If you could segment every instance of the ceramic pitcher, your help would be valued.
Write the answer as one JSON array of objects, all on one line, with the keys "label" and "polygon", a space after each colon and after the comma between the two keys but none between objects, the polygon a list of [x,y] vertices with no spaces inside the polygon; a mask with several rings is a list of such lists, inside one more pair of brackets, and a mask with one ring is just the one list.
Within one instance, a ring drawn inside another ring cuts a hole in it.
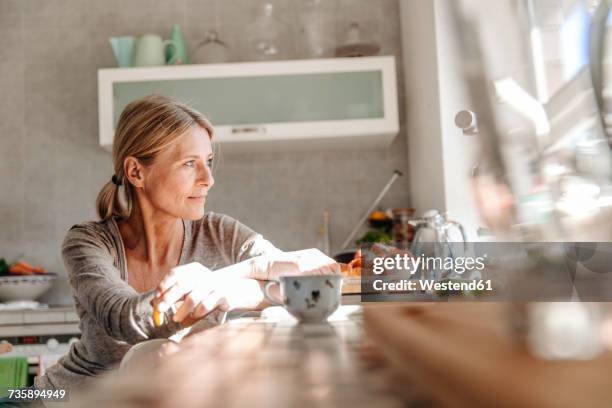
[{"label": "ceramic pitcher", "polygon": [[138,39],[136,43],[133,62],[133,66],[156,66],[165,65],[167,61],[165,54],[166,47],[174,47],[176,50],[176,46],[172,40],[168,40],[164,41],[160,36],[153,34],[145,34]]}]

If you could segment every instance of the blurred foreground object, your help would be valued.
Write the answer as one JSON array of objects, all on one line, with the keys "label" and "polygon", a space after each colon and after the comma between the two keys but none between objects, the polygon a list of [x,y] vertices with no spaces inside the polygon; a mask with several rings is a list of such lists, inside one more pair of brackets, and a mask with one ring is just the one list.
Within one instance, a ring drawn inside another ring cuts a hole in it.
[{"label": "blurred foreground object", "polygon": [[[521,269],[516,278],[516,285],[531,293],[541,293],[543,301],[569,301],[568,292],[559,282],[565,278],[567,251],[554,250],[540,243],[559,242],[571,246],[578,242],[594,242],[595,254],[610,259],[598,243],[612,242],[612,166],[608,120],[610,105],[605,103],[607,82],[606,39],[610,0],[602,0],[594,10],[593,2],[575,1],[570,9],[569,22],[562,30],[574,30],[575,55],[589,55],[588,61],[575,59],[574,73],[557,92],[549,96],[542,85],[540,24],[534,14],[542,8],[542,2],[534,0],[516,1],[503,3],[511,12],[506,22],[494,25],[490,7],[500,7],[481,0],[449,2],[455,21],[465,80],[470,102],[469,108],[478,118],[477,135],[480,147],[480,156],[472,184],[477,205],[483,219],[501,241],[519,241],[532,248],[525,253],[509,254],[508,260],[515,259],[508,271]],[[568,305],[547,303],[542,306],[510,307],[508,320],[526,331],[524,340],[532,353],[543,358],[581,359],[594,357],[602,350],[598,333],[600,308],[579,303]],[[596,293],[609,285],[609,267],[585,268],[583,259],[575,261],[573,273],[567,277],[570,287],[580,281],[585,283],[586,291],[572,293],[572,300],[581,300],[580,293]],[[535,98],[523,87],[529,82],[515,78],[527,55],[532,55],[532,77],[537,89]],[[457,125],[464,131],[473,121],[465,114],[458,118]],[[501,54],[501,49],[512,49],[516,54]]]}]

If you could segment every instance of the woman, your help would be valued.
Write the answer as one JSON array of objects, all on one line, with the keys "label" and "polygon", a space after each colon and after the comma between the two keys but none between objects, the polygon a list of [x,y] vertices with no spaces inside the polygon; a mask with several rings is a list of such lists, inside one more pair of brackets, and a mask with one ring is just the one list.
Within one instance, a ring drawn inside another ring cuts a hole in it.
[{"label": "woman", "polygon": [[[97,199],[97,211],[101,221],[84,223],[71,227],[64,241],[62,251],[80,321],[81,340],[73,344],[69,353],[35,380],[35,388],[77,390],[92,378],[115,368],[132,345],[151,339],[166,338],[208,316],[215,310],[250,309],[263,307],[262,283],[285,273],[339,273],[338,264],[317,250],[283,253],[260,235],[228,216],[204,211],[206,197],[214,182],[211,172],[213,128],[202,115],[177,101],[163,96],[151,95],[132,102],[125,108],[118,121],[113,148],[114,174],[111,181],[104,186]],[[162,312],[169,312],[160,327],[152,319],[154,305]],[[222,271],[224,279],[211,279],[209,271],[230,266]],[[197,267],[173,268],[193,261]]]}]

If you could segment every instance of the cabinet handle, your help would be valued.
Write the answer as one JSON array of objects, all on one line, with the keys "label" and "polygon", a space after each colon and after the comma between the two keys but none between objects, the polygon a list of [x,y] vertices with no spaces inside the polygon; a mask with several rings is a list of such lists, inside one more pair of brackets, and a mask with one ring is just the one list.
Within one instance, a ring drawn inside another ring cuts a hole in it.
[{"label": "cabinet handle", "polygon": [[266,128],[263,126],[250,126],[245,127],[233,127],[231,131],[232,134],[256,133],[266,133]]}]

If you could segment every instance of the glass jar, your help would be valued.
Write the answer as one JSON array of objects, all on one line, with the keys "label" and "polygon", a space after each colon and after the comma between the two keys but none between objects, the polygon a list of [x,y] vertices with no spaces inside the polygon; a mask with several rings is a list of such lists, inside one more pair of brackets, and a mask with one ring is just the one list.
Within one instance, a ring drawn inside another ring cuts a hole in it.
[{"label": "glass jar", "polygon": [[246,31],[247,43],[246,56],[248,60],[259,61],[289,59],[294,57],[294,49],[292,32],[290,27],[279,19],[274,4],[266,1],[260,9],[259,15],[252,23],[247,26]]},{"label": "glass jar", "polygon": [[298,19],[297,54],[303,58],[328,58],[334,56],[336,44],[336,25],[335,16],[337,4],[335,0],[303,0],[298,3]]}]

